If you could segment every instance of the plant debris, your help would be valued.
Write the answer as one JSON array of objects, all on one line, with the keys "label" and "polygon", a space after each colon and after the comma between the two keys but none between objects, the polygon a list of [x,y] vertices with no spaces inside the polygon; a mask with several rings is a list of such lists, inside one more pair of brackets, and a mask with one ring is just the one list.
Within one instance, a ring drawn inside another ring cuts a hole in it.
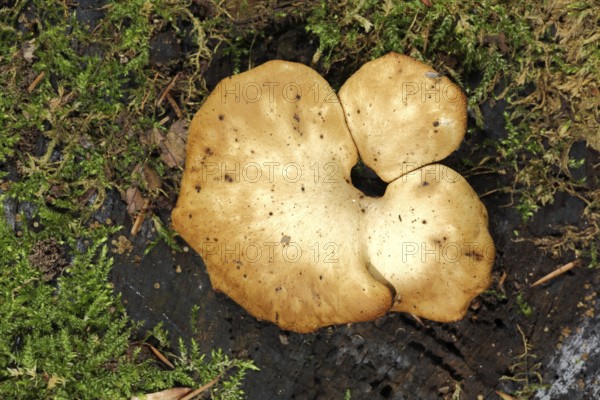
[{"label": "plant debris", "polygon": [[63,246],[60,245],[55,238],[41,240],[36,242],[31,249],[28,259],[30,263],[38,269],[42,274],[42,279],[47,282],[52,280],[63,272],[69,263],[67,259]]}]

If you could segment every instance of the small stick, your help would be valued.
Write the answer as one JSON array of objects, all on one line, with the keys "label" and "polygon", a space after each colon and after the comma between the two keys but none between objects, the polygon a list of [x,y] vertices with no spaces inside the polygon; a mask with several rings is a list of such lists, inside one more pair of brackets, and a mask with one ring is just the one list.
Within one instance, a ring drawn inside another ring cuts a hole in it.
[{"label": "small stick", "polygon": [[504,400],[515,400],[515,398],[505,393],[500,391],[496,391],[496,394],[502,398]]},{"label": "small stick", "polygon": [[178,105],[174,98],[172,97],[170,93],[169,92],[166,96],[167,99],[171,106],[174,110],[178,118],[178,119],[182,119],[183,117],[181,110]]},{"label": "small stick", "polygon": [[220,375],[215,378],[206,384],[190,393],[179,400],[190,400],[194,397],[205,391],[213,386],[219,381],[221,376]]},{"label": "small stick", "polygon": [[138,214],[130,232],[132,236],[135,236],[139,231],[144,220],[149,207],[150,203],[148,199],[145,199],[142,208]]},{"label": "small stick", "polygon": [[425,327],[425,325],[422,320],[421,318],[416,315],[412,313],[409,313],[411,316],[420,326]]},{"label": "small stick", "polygon": [[[145,104],[147,100],[151,93],[151,91],[149,91],[145,94],[140,106],[140,109],[144,109]],[[155,75],[153,79],[152,78],[152,83],[155,84],[159,76],[158,72],[157,74],[156,72]]]},{"label": "small stick", "polygon": [[501,288],[503,285],[507,277],[507,273],[508,272],[504,271],[499,279],[497,286],[499,288]]},{"label": "small stick", "polygon": [[504,188],[497,188],[488,191],[478,196],[481,197],[479,198],[485,197],[494,193],[504,190]]},{"label": "small stick", "polygon": [[45,71],[42,71],[27,88],[28,93],[32,93],[45,76]]},{"label": "small stick", "polygon": [[148,343],[143,343],[150,348],[150,349],[159,360],[172,369],[175,369],[175,367],[160,351],[150,344]]},{"label": "small stick", "polygon": [[568,271],[580,264],[580,260],[575,260],[573,261],[568,263],[560,267],[533,283],[530,287],[534,287],[542,284]]},{"label": "small stick", "polygon": [[157,105],[160,105],[168,94],[178,79],[178,78],[180,74],[178,72],[172,79],[166,87],[157,101]]}]

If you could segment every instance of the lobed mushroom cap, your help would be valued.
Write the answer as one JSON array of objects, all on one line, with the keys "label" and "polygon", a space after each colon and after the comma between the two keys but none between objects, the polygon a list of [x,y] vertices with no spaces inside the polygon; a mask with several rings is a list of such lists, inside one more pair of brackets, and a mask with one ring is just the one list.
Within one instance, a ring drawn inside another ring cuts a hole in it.
[{"label": "lobed mushroom cap", "polygon": [[430,67],[410,57],[392,52],[364,65],[347,80],[339,91],[339,97],[345,113],[347,123],[363,161],[385,181],[390,182],[400,176],[425,165],[443,159],[458,148],[465,134],[467,121],[466,114],[467,108],[466,97],[460,89],[446,77],[441,75]]},{"label": "lobed mushroom cap", "polygon": [[274,322],[284,329],[307,332],[326,325],[371,320],[390,310],[393,294],[389,287],[368,273],[360,230],[360,199],[365,197],[350,184],[350,170],[357,160],[357,151],[346,126],[341,108],[327,82],[313,70],[301,64],[272,60],[252,70],[223,80],[205,102],[191,123],[185,169],[178,202],[172,216],[174,229],[203,257],[214,288],[225,293],[257,318]]},{"label": "lobed mushroom cap", "polygon": [[463,318],[471,301],[489,286],[495,253],[495,248],[487,227],[487,211],[473,190],[461,175],[449,168],[439,164],[431,164],[403,176],[390,183],[383,197],[372,201],[366,209],[366,232],[369,242],[367,258],[373,269],[395,288],[398,298],[391,311],[406,312],[439,322],[451,322]]},{"label": "lobed mushroom cap", "polygon": [[[307,333],[323,326],[371,320],[391,311],[409,312],[435,321],[454,321],[465,315],[469,302],[489,285],[495,247],[487,230],[487,211],[465,179],[451,169],[434,163],[458,147],[467,125],[464,95],[452,83],[418,61],[393,53],[367,64],[348,80],[337,97],[323,78],[305,65],[275,60],[221,81],[196,114],[190,127],[186,163],[179,197],[172,215],[174,229],[203,257],[214,288],[226,294],[257,318],[271,321],[288,330]],[[350,173],[358,158],[358,151],[365,162],[389,184],[383,198],[367,198],[351,184]],[[458,91],[454,102],[402,100],[402,82],[430,85],[448,85],[450,91]]]}]

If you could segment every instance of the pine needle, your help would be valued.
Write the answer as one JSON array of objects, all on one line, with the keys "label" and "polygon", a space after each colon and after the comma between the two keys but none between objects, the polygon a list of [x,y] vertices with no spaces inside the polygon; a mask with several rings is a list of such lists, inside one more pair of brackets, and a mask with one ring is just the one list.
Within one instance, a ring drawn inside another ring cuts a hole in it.
[{"label": "pine needle", "polygon": [[175,369],[175,367],[160,351],[153,346],[147,343],[145,343],[146,347],[147,345],[153,353],[157,358],[171,369]]},{"label": "pine needle", "polygon": [[534,287],[542,284],[549,281],[562,274],[570,270],[576,266],[580,264],[580,260],[575,260],[573,261],[568,263],[560,267],[533,283],[530,287]]}]

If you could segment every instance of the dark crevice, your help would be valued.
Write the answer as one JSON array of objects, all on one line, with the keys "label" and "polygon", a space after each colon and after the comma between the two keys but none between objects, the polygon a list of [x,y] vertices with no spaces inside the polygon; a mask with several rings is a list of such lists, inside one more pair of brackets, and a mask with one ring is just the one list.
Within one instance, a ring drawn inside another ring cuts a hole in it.
[{"label": "dark crevice", "polygon": [[433,334],[429,336],[431,336],[435,342],[450,353],[461,359],[464,359],[464,357],[460,350],[452,343],[439,338]]},{"label": "dark crevice", "polygon": [[351,179],[354,186],[367,196],[372,197],[382,197],[386,190],[388,183],[384,182],[375,172],[361,161],[360,161],[352,168],[351,175]]},{"label": "dark crevice", "polygon": [[438,366],[445,370],[455,381],[461,381],[465,378],[454,368],[445,362],[443,358],[429,350],[422,344],[414,341],[410,341],[407,346],[419,352],[424,356],[430,360],[433,364]]},{"label": "dark crevice", "polygon": [[376,280],[387,287],[390,291],[393,301],[397,301],[397,294],[398,296],[396,289],[393,284],[386,279],[381,273],[381,272],[374,267],[370,262],[367,262],[367,270],[370,275]]}]

